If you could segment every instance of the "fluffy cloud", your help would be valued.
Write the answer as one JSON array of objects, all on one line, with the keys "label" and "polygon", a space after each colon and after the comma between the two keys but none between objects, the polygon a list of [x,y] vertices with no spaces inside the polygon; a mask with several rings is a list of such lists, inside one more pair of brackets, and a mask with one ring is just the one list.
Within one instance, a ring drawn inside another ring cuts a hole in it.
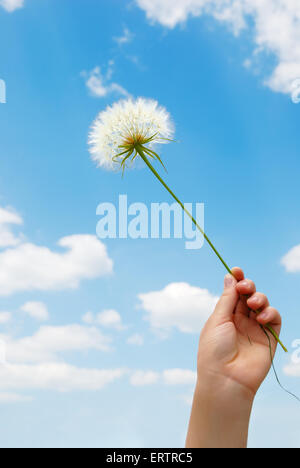
[{"label": "fluffy cloud", "polygon": [[0,336],[0,403],[16,403],[24,401],[31,401],[30,397],[18,394],[25,390],[49,390],[65,392],[77,390],[98,390],[110,383],[122,377],[127,371],[123,369],[100,369],[80,368],[66,363],[61,360],[61,354],[68,352],[86,352],[90,350],[102,351],[106,352],[110,350],[111,339],[103,334],[95,327],[88,327],[75,324],[63,326],[43,326],[32,336],[15,339],[4,335]]},{"label": "fluffy cloud", "polygon": [[24,4],[24,0],[0,0],[0,6],[4,8],[7,12],[12,12],[16,10],[17,9],[22,8]]},{"label": "fluffy cloud", "polygon": [[15,403],[29,402],[32,401],[32,398],[28,396],[21,395],[14,393],[0,393],[0,404]]},{"label": "fluffy cloud", "polygon": [[286,375],[293,377],[300,377],[300,339],[295,339],[292,344],[292,348],[294,349],[293,353],[291,355],[290,362],[284,367],[284,371]]},{"label": "fluffy cloud", "polygon": [[145,386],[152,385],[158,382],[158,381],[160,377],[159,373],[151,371],[136,371],[131,375],[130,380],[131,385],[136,386]]},{"label": "fluffy cloud", "polygon": [[21,311],[25,312],[27,314],[31,317],[39,321],[47,321],[49,318],[49,314],[47,308],[45,304],[41,302],[27,302],[21,307]]},{"label": "fluffy cloud", "polygon": [[87,327],[74,324],[75,325],[57,326],[43,326],[32,336],[26,337],[19,339],[13,339],[7,336],[0,336],[1,340],[5,345],[6,361],[12,363],[37,363],[54,362],[59,359],[59,353],[66,352],[95,350],[109,352],[111,339],[103,334],[97,329],[93,327]]},{"label": "fluffy cloud", "polygon": [[141,307],[148,312],[147,319],[155,330],[167,332],[176,327],[180,331],[186,333],[192,333],[199,332],[207,319],[212,312],[219,298],[214,296],[207,290],[192,286],[186,283],[171,283],[162,290],[139,295],[141,302]]},{"label": "fluffy cloud", "polygon": [[178,24],[186,21],[189,16],[198,16],[202,14],[206,1],[204,0],[177,0],[176,2],[173,0],[136,0],[137,5],[145,11],[149,20],[156,21],[169,28],[174,28]]},{"label": "fluffy cloud", "polygon": [[116,311],[112,309],[108,309],[110,310],[105,310],[102,312],[98,314],[96,319],[98,324],[101,326],[109,328],[113,328],[119,330],[123,329],[122,320],[120,314]]},{"label": "fluffy cloud", "polygon": [[10,312],[0,312],[0,324],[4,324],[8,323],[11,319],[12,317]]},{"label": "fluffy cloud", "polygon": [[83,317],[83,322],[91,325],[92,324],[114,329],[118,330],[122,330],[126,327],[122,324],[122,319],[120,314],[114,309],[103,310],[103,311],[96,315],[91,312],[87,312]]},{"label": "fluffy cloud", "polygon": [[190,386],[196,383],[196,373],[186,369],[169,369],[159,372],[148,370],[140,370],[130,371],[124,368],[108,369],[80,368],[61,361],[59,354],[68,351],[109,350],[110,340],[97,329],[78,325],[68,325],[63,327],[41,327],[35,335],[15,340],[6,336],[0,336],[0,344],[4,344],[5,352],[1,358],[0,367],[0,403],[14,403],[31,401],[31,397],[21,395],[20,392],[31,390],[48,390],[66,392],[81,390],[91,391],[100,389],[128,374],[130,385],[140,387],[158,384],[170,386]]},{"label": "fluffy cloud", "polygon": [[92,71],[88,72],[82,72],[82,76],[85,78],[85,82],[86,86],[90,92],[93,97],[103,98],[111,94],[119,95],[124,97],[128,97],[130,93],[120,85],[114,82],[111,82],[111,77],[113,72],[112,67],[113,63],[111,63],[106,74],[103,73],[100,67],[95,67]]},{"label": "fluffy cloud", "polygon": [[[18,394],[23,390],[46,389],[60,391],[85,390],[97,390],[119,378],[127,371],[123,369],[89,369],[76,367],[63,362],[61,354],[68,352],[86,352],[91,350],[108,352],[111,348],[111,338],[106,336],[94,326],[73,325],[41,327],[34,335],[17,339],[4,335],[0,335],[0,403],[15,403],[32,400],[29,396]],[[63,238],[58,243],[58,249],[54,250],[25,241],[23,236],[16,237],[11,227],[23,224],[21,217],[11,209],[0,208],[0,295],[8,295],[18,292],[36,290],[59,290],[78,287],[82,280],[97,278],[112,273],[113,263],[107,253],[106,246],[93,235],[75,235]],[[24,305],[19,309],[37,320],[47,320],[49,316],[46,305],[35,300]],[[120,325],[120,317],[111,312],[105,316],[107,325],[116,327]],[[0,315],[0,324],[11,321],[11,313],[2,311]]]},{"label": "fluffy cloud", "polygon": [[[50,390],[64,392],[78,390],[98,390],[110,383],[120,378],[126,373],[126,369],[100,369],[80,368],[61,361],[60,354],[64,352],[85,352],[91,350],[106,351],[110,350],[110,338],[106,337],[97,328],[81,326],[76,324],[57,327],[42,327],[32,336],[15,339],[4,335],[0,336],[0,402],[6,402],[15,403],[28,400],[27,396],[19,395],[19,392],[26,390]],[[18,394],[10,393],[17,390]]]},{"label": "fluffy cloud", "polygon": [[300,76],[300,2],[296,0],[175,0],[136,0],[137,5],[144,10],[151,21],[156,21],[169,28],[174,28],[177,24],[185,22],[189,17],[207,14],[212,15],[216,20],[226,23],[231,27],[236,36],[244,29],[253,25],[253,39],[255,46],[255,53],[259,52],[272,53],[278,62],[273,72],[264,82],[275,91],[286,93],[293,93],[294,83]]},{"label": "fluffy cloud", "polygon": [[285,374],[291,377],[300,377],[300,363],[296,364],[297,363],[290,362],[289,364],[284,367],[284,369],[283,369]]},{"label": "fluffy cloud", "polygon": [[67,251],[63,252],[55,252],[46,247],[42,247],[29,243],[24,243],[13,248],[0,252],[0,295],[9,295],[19,291],[42,290],[60,290],[68,288],[77,288],[81,280],[97,278],[111,273],[113,264],[107,253],[105,245],[94,236],[90,235],[73,235],[62,239],[58,242],[58,246]]},{"label": "fluffy cloud", "polygon": [[293,247],[282,259],[281,262],[282,264],[285,268],[287,272],[291,273],[295,273],[300,272],[300,245]]},{"label": "fluffy cloud", "polygon": [[118,45],[121,46],[124,44],[129,43],[133,40],[134,36],[134,34],[126,27],[124,27],[123,30],[123,35],[119,37],[115,37],[114,39],[116,43],[117,42]]},{"label": "fluffy cloud", "polygon": [[15,246],[20,243],[20,238],[15,236],[12,231],[11,228],[12,225],[23,225],[23,220],[19,215],[13,211],[9,209],[5,209],[0,207],[0,248],[7,247]]},{"label": "fluffy cloud", "polygon": [[122,377],[127,372],[123,369],[91,369],[79,368],[63,363],[45,363],[33,365],[7,364],[0,366],[0,390],[8,391],[21,390],[51,390],[63,392],[78,390],[97,390],[101,389],[106,385]]},{"label": "fluffy cloud", "polygon": [[197,373],[193,371],[189,370],[181,369],[172,369],[168,370],[163,371],[163,379],[165,384],[170,385],[195,385],[197,376]]},{"label": "fluffy cloud", "polygon": [[195,385],[196,381],[197,373],[190,370],[182,369],[169,369],[162,372],[146,371],[141,371],[141,370],[133,372],[130,377],[130,381],[131,385],[136,386],[145,386],[152,385],[157,383],[161,383],[165,385],[171,386],[190,385]]},{"label": "fluffy cloud", "polygon": [[142,346],[144,343],[144,337],[141,335],[137,333],[132,335],[127,339],[127,343],[134,346]]}]

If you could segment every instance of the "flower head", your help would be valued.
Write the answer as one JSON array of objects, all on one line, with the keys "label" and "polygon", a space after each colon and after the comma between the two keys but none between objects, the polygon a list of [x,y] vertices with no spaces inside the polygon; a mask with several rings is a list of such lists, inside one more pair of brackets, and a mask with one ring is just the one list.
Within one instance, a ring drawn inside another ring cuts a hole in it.
[{"label": "flower head", "polygon": [[121,166],[124,171],[127,161],[133,162],[141,151],[149,156],[162,162],[159,157],[153,150],[153,145],[158,144],[166,143],[171,140],[174,134],[174,128],[169,113],[155,101],[149,99],[139,98],[137,99],[121,100],[99,114],[92,126],[89,138],[90,152],[94,161],[100,166],[109,169],[113,169]]}]

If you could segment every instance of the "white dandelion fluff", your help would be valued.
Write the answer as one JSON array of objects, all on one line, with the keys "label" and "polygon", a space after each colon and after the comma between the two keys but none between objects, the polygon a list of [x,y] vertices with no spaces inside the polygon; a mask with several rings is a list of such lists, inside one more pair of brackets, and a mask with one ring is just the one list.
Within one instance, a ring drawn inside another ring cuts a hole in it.
[{"label": "white dandelion fluff", "polygon": [[92,125],[89,137],[90,152],[93,160],[101,167],[112,169],[122,166],[123,171],[127,161],[133,161],[139,153],[140,148],[153,158],[160,160],[158,156],[153,150],[153,145],[166,143],[171,140],[174,134],[174,127],[170,115],[165,108],[159,105],[157,101],[143,98],[137,99],[121,100],[100,113]]}]

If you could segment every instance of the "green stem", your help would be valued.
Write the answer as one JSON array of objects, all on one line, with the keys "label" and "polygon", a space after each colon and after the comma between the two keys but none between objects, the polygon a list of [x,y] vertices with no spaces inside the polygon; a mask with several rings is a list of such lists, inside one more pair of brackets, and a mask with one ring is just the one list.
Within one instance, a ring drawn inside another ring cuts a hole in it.
[{"label": "green stem", "polygon": [[[164,181],[152,165],[144,153],[142,146],[136,144],[136,150],[137,152],[151,171],[159,181],[164,187],[180,206],[193,223],[202,234],[214,252],[222,263],[225,268],[229,274],[233,275],[232,271],[208,237],[204,231],[194,218],[185,207],[181,201],[172,191]],[[285,352],[288,352],[287,348],[283,344],[280,339],[278,335],[273,329],[270,325],[266,325],[267,330],[268,329],[275,339],[280,345]]]},{"label": "green stem", "polygon": [[[280,339],[278,335],[271,326],[269,324],[264,327],[267,329],[268,329],[275,339],[280,345],[284,351],[284,352],[288,353],[288,349],[284,346]],[[258,313],[260,312],[255,312]]]}]

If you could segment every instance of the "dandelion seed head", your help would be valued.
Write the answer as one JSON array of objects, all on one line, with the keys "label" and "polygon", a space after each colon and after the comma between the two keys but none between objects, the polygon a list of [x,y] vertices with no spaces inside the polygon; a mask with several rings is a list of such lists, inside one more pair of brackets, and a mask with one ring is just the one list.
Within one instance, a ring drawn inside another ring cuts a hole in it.
[{"label": "dandelion seed head", "polygon": [[137,99],[121,100],[100,113],[92,125],[89,137],[89,143],[91,156],[98,166],[112,170],[119,167],[126,157],[133,155],[131,161],[135,158],[137,145],[151,149],[155,144],[161,144],[166,143],[174,136],[174,127],[170,115],[165,108],[159,105],[157,101],[143,98]]}]

